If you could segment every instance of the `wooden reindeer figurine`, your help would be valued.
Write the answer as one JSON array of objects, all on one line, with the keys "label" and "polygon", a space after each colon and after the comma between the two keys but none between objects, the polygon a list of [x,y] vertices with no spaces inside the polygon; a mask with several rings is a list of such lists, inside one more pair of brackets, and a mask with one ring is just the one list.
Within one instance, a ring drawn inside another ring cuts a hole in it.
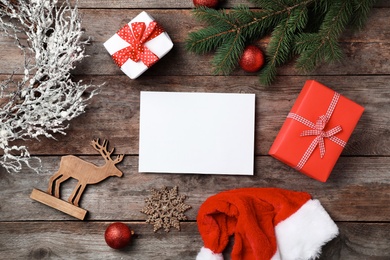
[{"label": "wooden reindeer figurine", "polygon": [[[107,148],[108,142],[106,139],[100,145],[99,139],[91,141],[91,144],[95,150],[99,152],[105,160],[105,165],[98,167],[77,157],[72,155],[62,156],[59,169],[50,179],[47,193],[34,189],[30,197],[33,199],[60,210],[71,215],[81,219],[84,219],[86,212],[85,210],[79,208],[79,201],[85,189],[88,184],[96,184],[111,176],[116,176],[120,177],[124,174],[115,165],[123,160],[124,155],[122,154],[117,156],[114,160],[111,158],[114,148],[109,152]],[[70,178],[75,178],[78,182],[68,200],[73,205],[69,205],[60,199],[60,184]],[[53,186],[54,188],[54,194],[55,198],[51,196],[53,193]],[[77,208],[76,212],[74,208]]]}]

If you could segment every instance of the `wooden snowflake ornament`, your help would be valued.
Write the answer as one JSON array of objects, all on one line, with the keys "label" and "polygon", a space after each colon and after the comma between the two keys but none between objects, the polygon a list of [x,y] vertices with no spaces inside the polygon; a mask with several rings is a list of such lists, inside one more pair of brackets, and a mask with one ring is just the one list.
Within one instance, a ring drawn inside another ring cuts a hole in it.
[{"label": "wooden snowflake ornament", "polygon": [[145,200],[146,206],[140,211],[149,216],[145,222],[154,225],[154,232],[157,232],[159,229],[164,228],[165,232],[169,232],[171,227],[173,227],[180,231],[180,221],[187,220],[187,218],[183,213],[192,207],[184,203],[186,196],[178,194],[178,187],[174,186],[171,190],[164,186],[161,190],[152,189],[152,196],[146,199]]}]

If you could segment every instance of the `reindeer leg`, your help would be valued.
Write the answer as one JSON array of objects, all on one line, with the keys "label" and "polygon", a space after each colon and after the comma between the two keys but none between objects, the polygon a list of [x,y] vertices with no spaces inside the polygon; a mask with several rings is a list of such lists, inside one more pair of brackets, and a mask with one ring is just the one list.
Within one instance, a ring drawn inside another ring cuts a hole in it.
[{"label": "reindeer leg", "polygon": [[87,185],[80,185],[80,187],[76,197],[73,203],[75,206],[79,206],[79,200],[80,200],[83,193]]},{"label": "reindeer leg", "polygon": [[78,206],[74,201],[74,200],[76,196],[79,192],[80,189],[82,185],[80,183],[79,181],[73,191],[68,200],[68,202],[76,206]]},{"label": "reindeer leg", "polygon": [[53,190],[53,186],[54,182],[59,178],[63,176],[62,175],[60,172],[56,172],[53,176],[50,177],[49,182],[48,189],[47,193],[51,195],[52,195],[53,191],[52,188]]},{"label": "reindeer leg", "polygon": [[55,197],[60,198],[60,184],[70,178],[69,177],[69,176],[60,175],[62,176],[56,180],[55,185],[55,189],[54,193]]}]

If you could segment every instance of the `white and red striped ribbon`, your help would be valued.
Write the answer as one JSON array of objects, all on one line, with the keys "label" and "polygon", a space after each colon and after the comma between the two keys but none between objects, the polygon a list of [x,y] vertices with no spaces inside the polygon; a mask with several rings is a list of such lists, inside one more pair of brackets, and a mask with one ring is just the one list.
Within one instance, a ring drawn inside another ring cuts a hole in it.
[{"label": "white and red striped ribbon", "polygon": [[322,115],[317,119],[316,124],[307,119],[297,114],[293,113],[289,113],[287,117],[288,118],[295,120],[311,128],[302,132],[300,136],[315,136],[314,140],[311,143],[299,162],[295,168],[297,170],[301,170],[318,145],[320,150],[320,156],[322,159],[326,152],[324,138],[326,138],[341,146],[345,148],[346,142],[335,136],[338,132],[342,131],[341,125],[338,125],[328,131],[324,131],[326,125],[330,119],[336,106],[340,96],[336,91],[325,115]]}]

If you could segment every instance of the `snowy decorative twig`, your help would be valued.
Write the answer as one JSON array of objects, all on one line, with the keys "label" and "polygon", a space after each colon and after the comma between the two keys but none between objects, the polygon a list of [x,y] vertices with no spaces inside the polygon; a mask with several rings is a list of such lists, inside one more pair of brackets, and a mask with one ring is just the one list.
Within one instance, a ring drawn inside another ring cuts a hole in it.
[{"label": "snowy decorative twig", "polygon": [[38,164],[31,162],[34,158],[30,156],[27,147],[23,145],[11,145],[10,143],[17,140],[37,139],[41,136],[54,139],[53,134],[58,133],[65,134],[65,130],[68,126],[67,122],[83,113],[88,101],[97,93],[99,86],[84,84],[80,81],[73,81],[69,72],[75,68],[75,63],[80,61],[85,57],[84,46],[89,42],[81,40],[83,33],[77,7],[71,7],[69,0],[64,1],[62,5],[58,6],[57,0],[0,0],[0,32],[2,36],[11,38],[24,54],[24,66],[21,80],[15,80],[16,76],[12,75],[6,80],[0,83],[0,154],[3,149],[3,154],[0,158],[0,164],[9,172],[18,172],[22,169],[23,163],[35,171],[39,172],[40,162],[37,157]]}]

